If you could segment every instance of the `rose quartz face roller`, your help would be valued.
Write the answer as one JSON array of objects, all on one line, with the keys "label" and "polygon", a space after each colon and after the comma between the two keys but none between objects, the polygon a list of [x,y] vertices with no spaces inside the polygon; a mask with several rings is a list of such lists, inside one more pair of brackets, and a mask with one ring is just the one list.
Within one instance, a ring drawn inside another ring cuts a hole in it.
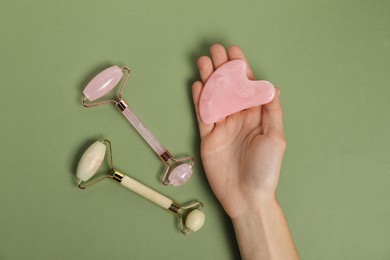
[{"label": "rose quartz face roller", "polygon": [[[140,195],[152,202],[174,213],[178,217],[180,230],[183,234],[187,234],[193,231],[198,231],[203,225],[205,221],[205,215],[203,209],[203,204],[200,202],[195,202],[182,206],[170,199],[119,171],[113,167],[111,142],[107,140],[103,140],[102,142],[98,141],[94,142],[83,154],[79,162],[76,173],[77,181],[79,188],[84,189],[104,179],[109,178],[118,182],[123,186]],[[104,160],[107,148],[106,144],[109,144],[110,158],[110,169],[111,173],[92,181],[87,182],[91,177],[95,175]]]},{"label": "rose quartz face roller", "polygon": [[199,111],[202,121],[207,124],[212,124],[236,112],[253,107],[265,104],[273,100],[275,93],[275,88],[270,82],[261,80],[249,80],[246,74],[247,68],[246,62],[237,59],[228,62],[219,67],[208,79],[202,91],[199,103]]},{"label": "rose quartz face roller", "polygon": [[[165,185],[179,186],[189,180],[192,175],[192,167],[194,164],[194,157],[186,157],[175,159],[169,152],[145,126],[138,118],[122,98],[122,92],[130,74],[130,69],[126,67],[119,68],[118,66],[112,66],[101,72],[92,79],[85,88],[83,92],[85,98],[83,98],[83,105],[86,107],[90,107],[112,102],[117,108],[132,125],[155,152],[166,165],[165,169],[163,173],[162,182]],[[110,100],[94,103],[87,103],[87,101],[95,101],[108,93],[120,82],[124,75],[125,70],[127,74],[121,86],[117,98],[119,100]]]}]

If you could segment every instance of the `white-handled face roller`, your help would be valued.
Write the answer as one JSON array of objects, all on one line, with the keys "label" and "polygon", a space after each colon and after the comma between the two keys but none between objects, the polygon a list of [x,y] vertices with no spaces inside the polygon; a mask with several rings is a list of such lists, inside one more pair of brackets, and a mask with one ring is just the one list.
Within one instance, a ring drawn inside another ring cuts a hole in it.
[{"label": "white-handled face roller", "polygon": [[[183,234],[187,234],[192,231],[197,231],[203,226],[205,219],[205,215],[203,211],[203,204],[200,202],[195,202],[182,206],[152,189],[124,174],[113,167],[112,158],[112,150],[110,141],[105,140],[101,142],[99,141],[94,142],[84,153],[81,158],[78,165],[76,174],[78,186],[82,189],[84,189],[104,179],[109,178],[116,180],[123,186],[129,189],[160,206],[174,213],[178,217],[180,230]],[[112,173],[105,175],[97,180],[86,183],[97,172],[104,160],[107,148],[105,144],[109,144],[110,152],[110,166]]]},{"label": "white-handled face roller", "polygon": [[[126,67],[119,68],[118,66],[112,66],[101,72],[92,79],[85,88],[83,92],[84,96],[83,103],[84,107],[90,107],[113,102],[118,109],[132,125],[155,152],[159,157],[167,166],[163,172],[162,183],[165,185],[179,186],[189,180],[192,175],[192,167],[194,163],[193,157],[187,157],[175,159],[169,152],[157,139],[142,123],[122,98],[122,92],[130,74],[130,69]],[[93,101],[102,97],[112,90],[121,80],[124,74],[124,71],[128,72],[125,78],[117,96],[118,100],[110,100],[94,103],[87,103],[87,100]]]}]

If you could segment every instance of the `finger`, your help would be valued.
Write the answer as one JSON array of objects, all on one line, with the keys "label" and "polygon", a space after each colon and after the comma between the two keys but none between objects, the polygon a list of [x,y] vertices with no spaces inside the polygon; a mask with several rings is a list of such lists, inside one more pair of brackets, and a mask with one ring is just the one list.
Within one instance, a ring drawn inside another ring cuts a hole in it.
[{"label": "finger", "polygon": [[255,78],[244,53],[243,52],[240,47],[233,45],[228,48],[227,52],[229,60],[240,59],[246,62],[247,66],[247,77],[252,80],[255,80]]},{"label": "finger", "polygon": [[244,124],[249,128],[247,129],[252,129],[259,128],[259,126],[261,126],[262,113],[262,109],[261,106],[255,106],[257,107],[252,107],[242,112],[245,113],[245,119]]},{"label": "finger", "polygon": [[216,69],[228,61],[228,58],[227,53],[224,47],[220,44],[215,44],[210,47],[210,53],[215,70]]},{"label": "finger", "polygon": [[280,91],[277,87],[274,99],[270,103],[263,105],[263,111],[262,126],[265,134],[270,133],[283,134],[283,113],[281,104],[280,99]]},{"label": "finger", "polygon": [[197,62],[198,68],[202,82],[205,83],[210,76],[213,72],[214,71],[212,61],[209,56],[201,56],[198,60]]},{"label": "finger", "polygon": [[211,132],[214,126],[214,124],[208,125],[204,123],[203,122],[200,117],[199,110],[199,102],[201,93],[203,89],[203,85],[201,81],[197,81],[193,83],[192,88],[193,101],[197,118],[200,134],[201,138]]}]

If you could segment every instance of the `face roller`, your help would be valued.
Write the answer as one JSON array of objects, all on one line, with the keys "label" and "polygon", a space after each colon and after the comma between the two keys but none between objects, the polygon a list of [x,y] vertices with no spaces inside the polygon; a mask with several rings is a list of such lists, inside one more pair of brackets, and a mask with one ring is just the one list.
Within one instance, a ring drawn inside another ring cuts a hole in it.
[{"label": "face roller", "polygon": [[[186,157],[175,159],[170,153],[142,123],[122,98],[122,92],[130,74],[130,69],[126,67],[119,68],[118,66],[112,66],[101,72],[92,79],[85,88],[83,92],[84,96],[83,103],[84,107],[90,107],[112,102],[138,132],[166,165],[162,177],[162,183],[165,185],[179,186],[189,180],[192,174],[192,167],[194,163],[193,157]],[[112,90],[124,76],[124,71],[128,72],[121,86],[117,96],[118,100],[109,100],[93,103],[87,103],[87,101],[93,101],[102,97]]]},{"label": "face roller", "polygon": [[[152,189],[124,174],[113,167],[112,158],[112,150],[110,141],[106,140],[101,142],[99,141],[94,142],[84,153],[81,158],[78,165],[76,175],[79,188],[84,189],[104,179],[108,178],[116,180],[123,186],[129,189],[160,206],[174,213],[178,217],[180,230],[184,234],[199,230],[203,226],[205,219],[205,215],[203,211],[203,204],[200,202],[195,202],[182,206]],[[107,148],[105,144],[109,144],[110,158],[110,166],[112,173],[104,176],[96,180],[86,183],[98,170],[104,160]]]}]

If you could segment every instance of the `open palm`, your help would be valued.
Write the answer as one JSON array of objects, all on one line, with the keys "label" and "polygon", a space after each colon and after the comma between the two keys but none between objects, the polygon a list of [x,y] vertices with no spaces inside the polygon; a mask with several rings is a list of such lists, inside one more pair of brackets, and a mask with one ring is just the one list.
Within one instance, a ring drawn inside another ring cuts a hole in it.
[{"label": "open palm", "polygon": [[[199,100],[204,84],[215,69],[230,60],[239,59],[247,61],[243,52],[238,46],[232,46],[226,50],[222,45],[216,44],[210,48],[211,58],[207,56],[199,57],[198,64],[201,80],[194,83],[192,88],[194,103],[196,109],[201,140],[201,155],[204,168],[211,187],[229,216],[233,218],[245,213],[253,206],[267,199],[274,198],[285,147],[282,119],[282,110],[278,94],[270,104],[244,110],[229,116],[215,124],[209,125],[203,123],[199,116],[198,110]],[[249,79],[255,79],[248,63],[247,75]]]}]

